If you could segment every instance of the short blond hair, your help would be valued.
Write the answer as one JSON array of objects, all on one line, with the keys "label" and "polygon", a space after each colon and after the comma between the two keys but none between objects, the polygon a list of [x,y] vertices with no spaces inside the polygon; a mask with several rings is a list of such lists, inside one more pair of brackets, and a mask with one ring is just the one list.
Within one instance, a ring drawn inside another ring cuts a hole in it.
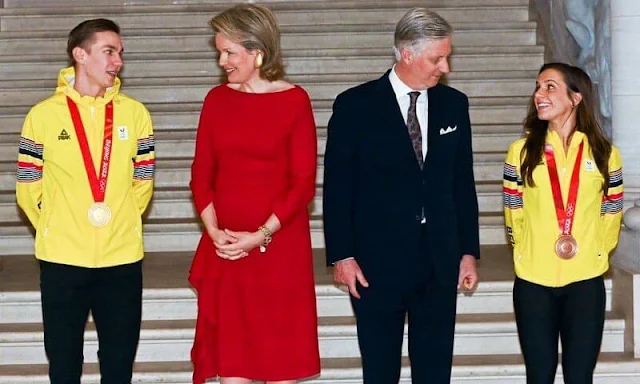
[{"label": "short blond hair", "polygon": [[260,50],[263,55],[263,63],[260,69],[260,77],[272,81],[282,79],[284,75],[284,66],[282,60],[280,44],[280,31],[275,17],[269,9],[263,6],[254,4],[239,4],[220,13],[211,20],[210,24],[215,33],[219,33],[231,40],[240,44],[247,50]]}]

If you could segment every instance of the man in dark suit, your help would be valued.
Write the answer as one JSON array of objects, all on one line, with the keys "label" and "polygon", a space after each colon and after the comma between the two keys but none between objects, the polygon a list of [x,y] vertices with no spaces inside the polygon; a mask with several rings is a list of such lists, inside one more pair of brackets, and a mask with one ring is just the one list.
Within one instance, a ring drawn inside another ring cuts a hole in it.
[{"label": "man in dark suit", "polygon": [[396,64],[379,79],[349,89],[336,98],[330,123],[325,159],[323,208],[327,263],[334,266],[334,281],[348,286],[356,318],[365,384],[390,384],[399,382],[404,323],[408,313],[409,347],[413,383],[445,384],[450,382],[456,307],[457,288],[472,289],[477,283],[476,260],[479,256],[478,208],[472,164],[471,132],[467,98],[463,93],[439,83],[440,77],[449,72],[448,58],[451,52],[451,27],[440,15],[418,7],[410,11],[397,23],[395,35]]}]

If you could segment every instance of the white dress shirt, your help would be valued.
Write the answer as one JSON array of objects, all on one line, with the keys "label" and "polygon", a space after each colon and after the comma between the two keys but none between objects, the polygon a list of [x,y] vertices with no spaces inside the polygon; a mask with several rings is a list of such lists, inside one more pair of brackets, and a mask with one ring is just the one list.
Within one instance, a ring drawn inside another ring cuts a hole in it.
[{"label": "white dress shirt", "polygon": [[428,132],[428,98],[426,90],[414,90],[402,82],[395,71],[395,64],[389,74],[389,80],[396,96],[396,100],[398,104],[406,125],[407,120],[408,110],[410,103],[410,98],[409,93],[416,91],[421,92],[417,100],[416,109],[418,121],[420,125],[422,140],[422,147],[423,161],[426,157],[428,148],[427,136]]}]

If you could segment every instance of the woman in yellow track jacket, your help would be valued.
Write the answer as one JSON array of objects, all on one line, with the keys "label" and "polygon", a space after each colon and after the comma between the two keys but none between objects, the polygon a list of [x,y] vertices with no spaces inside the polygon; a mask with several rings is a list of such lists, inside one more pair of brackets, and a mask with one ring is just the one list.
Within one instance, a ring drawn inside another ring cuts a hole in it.
[{"label": "woman in yellow track jacket", "polygon": [[558,335],[561,339],[563,351],[563,372],[566,383],[590,383],[599,353],[604,323],[605,293],[602,275],[608,270],[608,255],[617,244],[621,221],[623,201],[622,165],[618,150],[604,136],[594,115],[595,108],[592,81],[581,69],[561,63],[549,63],[541,68],[524,123],[525,137],[511,144],[505,161],[503,191],[506,228],[512,245],[516,277],[513,300],[520,342],[525,361],[528,384],[553,384],[558,358]]}]

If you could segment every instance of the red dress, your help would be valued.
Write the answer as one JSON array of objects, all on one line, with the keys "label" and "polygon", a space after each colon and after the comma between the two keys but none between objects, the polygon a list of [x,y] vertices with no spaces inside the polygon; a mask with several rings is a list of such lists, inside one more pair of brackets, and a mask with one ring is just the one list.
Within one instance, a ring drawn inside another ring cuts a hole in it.
[{"label": "red dress", "polygon": [[315,125],[308,95],[300,86],[280,92],[261,94],[245,93],[222,85],[211,90],[205,99],[200,118],[190,184],[197,212],[201,212],[209,203],[213,202],[220,228],[254,232],[274,212],[282,225],[264,254],[255,249],[248,256],[236,261],[223,260],[217,256],[212,241],[205,231],[198,246],[191,268],[189,280],[198,293],[198,316],[192,358],[194,369],[193,382],[198,384],[217,376],[276,381],[297,379],[317,375],[320,371],[317,328],[317,317],[308,206],[315,194],[317,147]]}]

